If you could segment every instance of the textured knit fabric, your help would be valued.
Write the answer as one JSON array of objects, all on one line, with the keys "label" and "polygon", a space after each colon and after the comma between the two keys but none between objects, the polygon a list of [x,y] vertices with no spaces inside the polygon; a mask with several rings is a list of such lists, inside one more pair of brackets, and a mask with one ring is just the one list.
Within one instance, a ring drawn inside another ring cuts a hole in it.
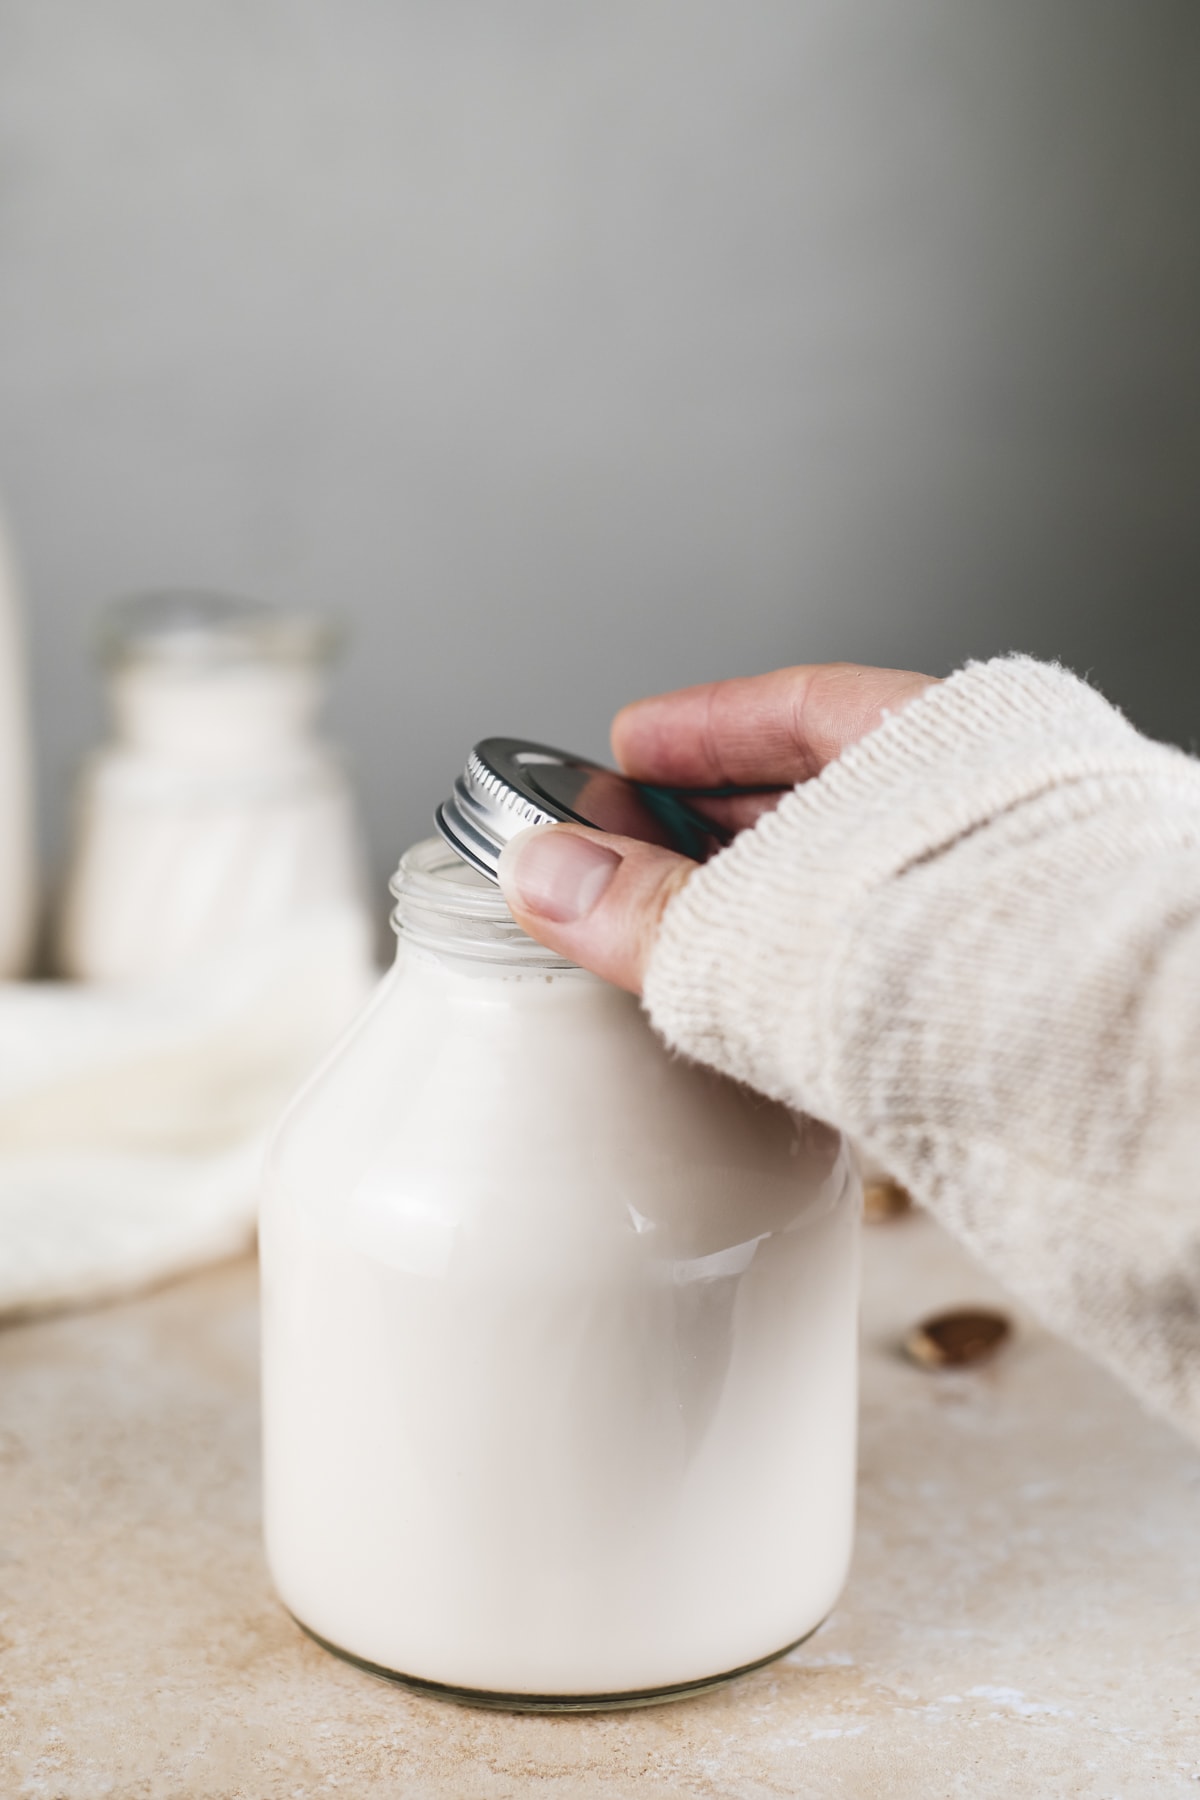
[{"label": "textured knit fabric", "polygon": [[852,1133],[1052,1327],[1106,1362],[1152,1407],[1200,1440],[1200,762],[1143,738],[1099,694],[1063,670],[1020,658],[969,666],[889,719],[692,877],[667,910],[646,980],[646,1004],[654,1024],[676,1048]]}]

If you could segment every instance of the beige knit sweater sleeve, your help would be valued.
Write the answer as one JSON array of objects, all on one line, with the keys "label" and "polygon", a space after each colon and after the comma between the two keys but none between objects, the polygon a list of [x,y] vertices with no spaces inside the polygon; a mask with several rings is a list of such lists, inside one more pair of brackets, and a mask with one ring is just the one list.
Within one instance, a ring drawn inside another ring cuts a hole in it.
[{"label": "beige knit sweater sleeve", "polygon": [[1051,1326],[1101,1358],[1157,1410],[1200,1439],[1200,762],[1143,738],[1097,693],[1063,670],[1019,658],[969,666],[892,717],[692,877],[667,911],[647,976],[645,1001],[655,1026],[678,1049],[851,1132]]}]

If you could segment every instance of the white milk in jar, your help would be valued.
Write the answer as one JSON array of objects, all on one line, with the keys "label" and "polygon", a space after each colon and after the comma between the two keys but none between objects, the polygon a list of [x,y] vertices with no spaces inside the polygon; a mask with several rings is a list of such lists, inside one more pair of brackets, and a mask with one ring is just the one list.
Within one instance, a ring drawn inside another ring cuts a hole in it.
[{"label": "white milk in jar", "polygon": [[320,623],[258,603],[205,593],[170,592],[126,601],[110,613],[105,646],[113,736],[85,768],[77,800],[75,835],[58,934],[58,961],[64,973],[90,980],[130,980],[174,974],[215,953],[269,937],[322,916],[370,938],[359,827],[351,789],[337,754],[315,731],[331,640]]},{"label": "white milk in jar", "polygon": [[696,1690],[777,1655],[813,1631],[836,1602],[851,1552],[855,1461],[858,1184],[837,1135],[665,1051],[633,998],[566,963],[520,933],[496,888],[433,840],[407,852],[395,881],[398,958],[367,1010],[291,1109],[270,1158],[262,1209],[265,1529],[270,1566],[286,1607],[324,1645],[385,1674],[457,1699],[546,1710],[640,1703]]}]

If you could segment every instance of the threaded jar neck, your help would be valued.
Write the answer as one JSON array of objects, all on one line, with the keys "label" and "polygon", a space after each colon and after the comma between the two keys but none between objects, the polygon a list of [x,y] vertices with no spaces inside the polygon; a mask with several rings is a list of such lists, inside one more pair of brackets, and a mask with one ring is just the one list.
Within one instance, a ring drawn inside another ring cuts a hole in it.
[{"label": "threaded jar neck", "polygon": [[578,967],[528,936],[515,922],[499,887],[464,863],[441,839],[433,838],[418,842],[405,853],[388,886],[396,902],[390,921],[400,940],[437,954],[529,972],[569,972]]}]

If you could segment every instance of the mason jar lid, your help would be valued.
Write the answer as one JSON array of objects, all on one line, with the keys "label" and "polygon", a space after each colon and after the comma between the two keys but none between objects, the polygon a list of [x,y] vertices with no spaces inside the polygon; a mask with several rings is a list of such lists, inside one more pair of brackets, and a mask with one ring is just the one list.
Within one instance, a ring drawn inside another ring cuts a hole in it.
[{"label": "mason jar lid", "polygon": [[436,809],[435,822],[442,837],[468,865],[495,882],[500,854],[508,841],[529,827],[571,821],[666,847],[700,861],[728,840],[729,834],[696,811],[680,792],[637,782],[588,759],[541,744],[508,737],[489,737],[476,745],[449,798]]},{"label": "mason jar lid", "polygon": [[316,662],[326,659],[337,646],[337,634],[327,622],[313,615],[281,609],[266,602],[218,592],[180,588],[151,591],[128,596],[109,604],[102,617],[99,638],[100,654],[106,663],[148,662],[168,666],[208,667],[247,662]]}]

